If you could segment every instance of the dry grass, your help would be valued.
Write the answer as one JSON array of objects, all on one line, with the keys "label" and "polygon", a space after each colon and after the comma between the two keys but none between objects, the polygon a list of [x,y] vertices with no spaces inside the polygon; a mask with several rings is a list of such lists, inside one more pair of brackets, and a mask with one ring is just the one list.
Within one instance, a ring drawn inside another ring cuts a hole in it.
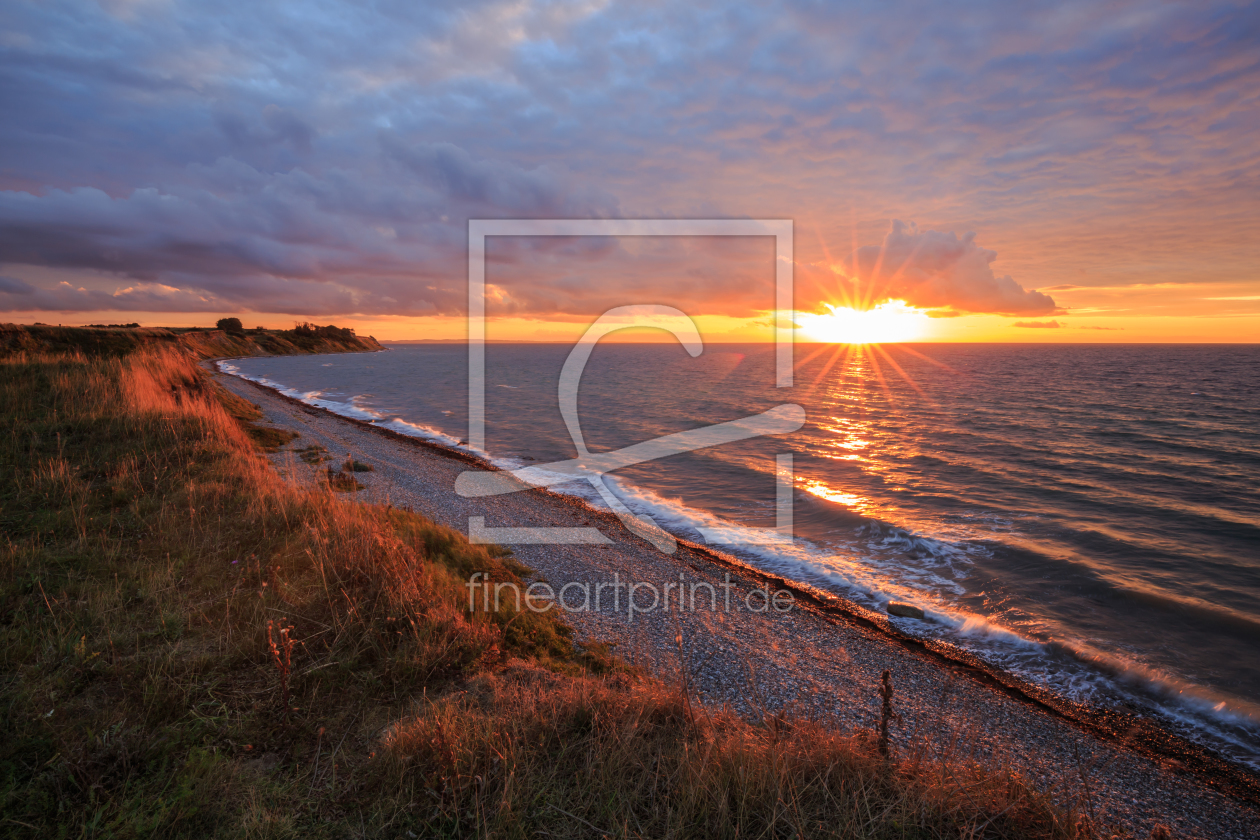
[{"label": "dry grass", "polygon": [[358,482],[351,473],[343,469],[339,471],[334,470],[331,468],[327,468],[323,476],[328,486],[335,491],[344,492],[352,492],[364,489],[364,485]]},{"label": "dry grass", "polygon": [[247,429],[254,442],[267,452],[278,452],[283,446],[298,438],[297,433],[272,427],[254,425]]},{"label": "dry grass", "polygon": [[468,682],[462,692],[423,702],[384,736],[388,778],[408,791],[429,828],[440,834],[526,836],[543,827],[550,836],[711,837],[1078,837],[1047,804],[1016,779],[987,771],[920,762],[912,768],[882,760],[868,733],[842,734],[817,722],[771,719],[757,726],[724,712],[708,712],[661,683],[557,675],[521,661]]},{"label": "dry grass", "polygon": [[304,463],[311,464],[317,464],[330,460],[327,449],[317,444],[312,444],[296,450],[299,457]]},{"label": "dry grass", "polygon": [[883,760],[868,734],[839,733],[806,721],[750,722],[697,707],[677,690],[633,675],[596,650],[582,651],[551,615],[471,612],[465,581],[478,570],[492,581],[516,580],[527,571],[501,550],[489,551],[413,513],[343,501],[327,488],[296,489],[277,478],[247,431],[249,409],[222,397],[184,354],[142,351],[121,359],[16,354],[0,361],[0,418],[5,475],[0,487],[0,662],[3,733],[0,744],[0,832],[15,837],[629,836],[638,837],[1083,837],[1073,822],[1003,769]]}]

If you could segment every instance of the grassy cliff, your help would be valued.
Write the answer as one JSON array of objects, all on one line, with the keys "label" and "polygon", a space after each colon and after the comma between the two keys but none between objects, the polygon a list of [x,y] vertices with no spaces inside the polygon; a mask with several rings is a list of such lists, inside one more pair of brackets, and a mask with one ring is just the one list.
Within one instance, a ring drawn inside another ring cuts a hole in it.
[{"label": "grassy cliff", "polygon": [[186,350],[219,351],[221,338],[186,346],[162,337],[124,354],[10,352],[0,364],[0,734],[0,833],[7,837],[631,837],[1066,838],[1094,836],[1003,768],[951,764],[900,744],[884,759],[870,734],[837,732],[817,723],[774,717],[751,721],[695,704],[683,688],[638,675],[573,642],[569,630],[551,614],[482,611],[464,585],[474,571],[508,582],[528,573],[507,552],[474,545],[416,513],[349,501],[325,487],[298,488],[279,479],[246,429],[253,407],[217,389]]},{"label": "grassy cliff", "polygon": [[228,332],[223,330],[123,327],[66,327],[39,325],[0,324],[0,354],[19,352],[78,352],[91,356],[125,356],[142,349],[180,348],[198,358],[316,353],[365,352],[384,349],[373,337],[357,337],[350,329],[299,325],[291,330],[254,329]]}]

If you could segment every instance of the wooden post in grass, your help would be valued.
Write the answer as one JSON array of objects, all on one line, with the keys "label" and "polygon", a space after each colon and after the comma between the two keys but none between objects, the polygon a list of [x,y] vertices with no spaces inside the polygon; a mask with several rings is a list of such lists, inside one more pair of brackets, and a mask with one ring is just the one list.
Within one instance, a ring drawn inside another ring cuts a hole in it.
[{"label": "wooden post in grass", "polygon": [[882,686],[879,691],[883,701],[882,705],[878,745],[879,752],[882,757],[888,758],[890,754],[889,747],[889,723],[896,716],[892,708],[893,689],[891,683],[889,669],[882,672]]}]

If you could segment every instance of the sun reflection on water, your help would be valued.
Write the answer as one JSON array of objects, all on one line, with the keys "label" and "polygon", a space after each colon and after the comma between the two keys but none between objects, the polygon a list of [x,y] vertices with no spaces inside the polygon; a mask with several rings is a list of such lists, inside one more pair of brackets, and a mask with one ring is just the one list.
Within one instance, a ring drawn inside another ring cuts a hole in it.
[{"label": "sun reflection on water", "polygon": [[[806,380],[811,383],[815,399],[831,408],[832,414],[815,422],[823,434],[819,446],[810,454],[831,461],[848,462],[867,476],[895,474],[899,464],[915,457],[918,452],[913,435],[907,437],[902,421],[908,400],[916,404],[933,402],[892,355],[902,348],[884,348],[873,345],[831,345],[818,348],[802,361],[812,369]],[[837,487],[812,477],[802,477],[800,488],[813,496],[840,505],[863,515],[893,516],[893,511],[885,504],[844,487]]]},{"label": "sun reflection on water", "polygon": [[857,512],[861,513],[871,509],[873,505],[871,500],[859,495],[834,489],[819,481],[806,479],[801,486],[805,492],[828,501],[847,506]]}]

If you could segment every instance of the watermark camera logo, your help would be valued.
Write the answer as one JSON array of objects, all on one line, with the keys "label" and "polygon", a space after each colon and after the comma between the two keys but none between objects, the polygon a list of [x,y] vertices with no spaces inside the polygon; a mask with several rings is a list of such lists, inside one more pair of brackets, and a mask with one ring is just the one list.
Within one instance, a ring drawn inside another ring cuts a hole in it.
[{"label": "watermark camera logo", "polygon": [[[703,342],[691,318],[675,308],[657,304],[615,307],[597,318],[573,348],[562,369],[558,388],[561,413],[577,452],[576,458],[507,471],[467,471],[458,476],[455,489],[463,497],[484,497],[585,479],[628,529],[669,555],[676,550],[676,540],[649,517],[633,514],[606,484],[604,476],[615,469],[735,441],[796,431],[805,423],[804,409],[789,402],[754,416],[660,437],[611,452],[591,453],[585,445],[577,410],[580,379],[597,341],[615,330],[638,326],[662,327],[674,335],[693,358],[703,353]],[[469,446],[485,451],[485,249],[488,236],[773,236],[775,240],[775,385],[781,389],[793,385],[793,336],[790,315],[793,305],[793,225],[791,220],[469,220]],[[469,517],[469,540],[480,544],[608,544],[612,542],[595,527],[487,527],[484,517]],[[776,532],[755,539],[759,544],[792,540],[792,454],[776,455]],[[700,529],[707,542],[731,544],[737,539],[721,531]]]}]

